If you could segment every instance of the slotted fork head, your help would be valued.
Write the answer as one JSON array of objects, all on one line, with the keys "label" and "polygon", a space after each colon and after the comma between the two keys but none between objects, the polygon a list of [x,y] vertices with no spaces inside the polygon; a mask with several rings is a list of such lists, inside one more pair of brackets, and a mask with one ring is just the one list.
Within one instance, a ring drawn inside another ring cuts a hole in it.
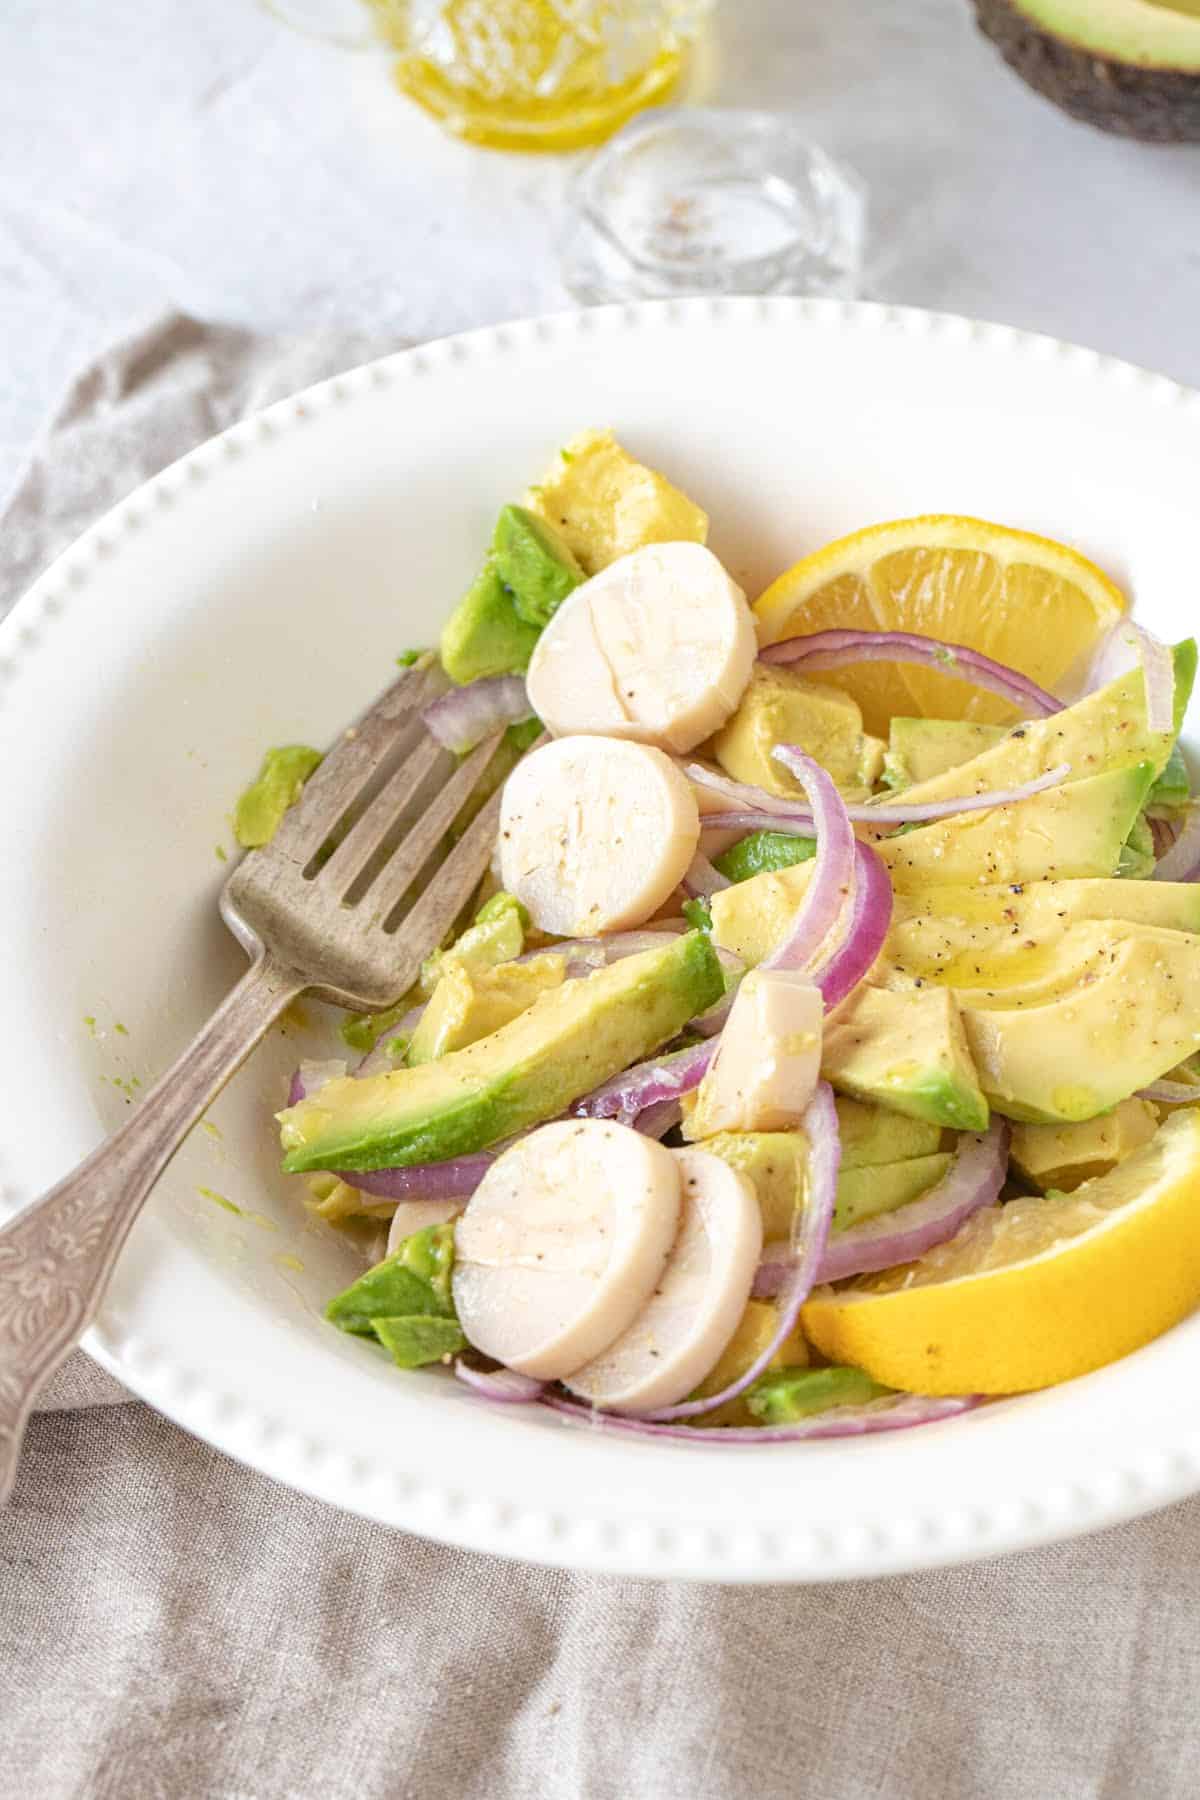
[{"label": "slotted fork head", "polygon": [[425,731],[421,711],[447,685],[439,669],[408,669],[329,751],[268,845],[250,852],[230,875],[220,899],[223,919],[253,957],[265,952],[298,973],[320,998],[356,1010],[375,1010],[395,1003],[416,979],[422,960],[441,943],[481,878],[495,846],[501,793],[497,788],[452,846],[447,834],[483,776],[504,735],[496,731],[459,764]]}]

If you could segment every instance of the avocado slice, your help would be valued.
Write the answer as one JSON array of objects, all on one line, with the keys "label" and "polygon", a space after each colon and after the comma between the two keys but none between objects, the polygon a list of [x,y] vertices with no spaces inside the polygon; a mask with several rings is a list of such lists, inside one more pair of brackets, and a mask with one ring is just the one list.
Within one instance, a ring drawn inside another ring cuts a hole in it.
[{"label": "avocado slice", "polygon": [[1159,1126],[1157,1110],[1147,1101],[1133,1096],[1123,1101],[1111,1112],[1077,1123],[1058,1125],[1018,1124],[1012,1130],[1010,1157],[1017,1170],[1036,1187],[1045,1190],[1072,1191],[1084,1181],[1106,1173],[1152,1137]]},{"label": "avocado slice", "polygon": [[[803,1132],[740,1133],[722,1132],[702,1140],[699,1147],[727,1162],[750,1180],[758,1197],[765,1243],[788,1239],[806,1187],[808,1148]],[[947,1153],[905,1155],[902,1148],[895,1161],[845,1166],[845,1145],[832,1229],[841,1231],[860,1219],[906,1204],[941,1179],[951,1159]],[[900,1146],[910,1141],[932,1142],[935,1151],[941,1140],[941,1128],[891,1111],[885,1116],[895,1124],[895,1132],[879,1133],[878,1148],[888,1140]],[[857,1104],[838,1097],[838,1110]],[[883,1114],[883,1109],[860,1107],[859,1111]],[[868,1148],[865,1138],[858,1148]]]},{"label": "avocado slice", "polygon": [[511,593],[518,618],[539,630],[544,627],[567,595],[585,579],[584,572],[564,538],[554,527],[521,505],[506,505],[501,511],[494,532],[492,550],[498,575]]},{"label": "avocado slice", "polygon": [[466,1339],[457,1318],[450,1285],[454,1256],[454,1226],[445,1224],[428,1228],[405,1239],[394,1254],[372,1268],[327,1305],[325,1317],[349,1334],[375,1338],[389,1350],[398,1365],[408,1369],[439,1360],[466,1347]]},{"label": "avocado slice", "polygon": [[756,1423],[766,1426],[793,1423],[837,1407],[864,1405],[892,1395],[896,1390],[882,1386],[861,1370],[847,1365],[831,1365],[821,1368],[784,1368],[764,1375],[748,1389],[745,1395],[746,1406]]},{"label": "avocado slice", "polygon": [[875,978],[887,986],[932,981],[967,989],[997,988],[1035,978],[1041,970],[1061,964],[1066,939],[1088,921],[1106,921],[1200,933],[1200,884],[1107,880],[1029,883],[979,889],[937,889],[897,900],[884,956]]},{"label": "avocado slice", "polygon": [[974,0],[978,26],[1026,83],[1072,116],[1104,130],[1150,142],[1200,142],[1200,11],[1195,0],[1054,0]]},{"label": "avocado slice", "polygon": [[943,1179],[953,1159],[948,1151],[899,1161],[840,1171],[832,1230],[836,1232],[846,1230],[863,1220],[893,1211],[916,1200]]},{"label": "avocado slice", "polygon": [[1092,919],[1120,919],[1177,931],[1200,932],[1200,884],[1160,882],[1134,884],[1113,878],[977,886],[936,886],[897,899],[894,924],[923,915],[945,924],[1002,928],[1015,937],[1042,935],[1058,923],[1070,924]]},{"label": "avocado slice", "polygon": [[1149,794],[1147,803],[1149,807],[1171,811],[1185,807],[1191,798],[1191,781],[1189,769],[1180,746],[1177,742]]},{"label": "avocado slice", "polygon": [[841,1141],[841,1169],[843,1173],[857,1169],[927,1157],[939,1151],[944,1143],[942,1127],[881,1106],[858,1101],[839,1095],[835,1101]]},{"label": "avocado slice", "polygon": [[1038,995],[1005,995],[1003,1005],[958,993],[963,1025],[983,1090],[996,1110],[1022,1122],[1045,1123],[1091,1119],[1154,1081],[1194,1052],[1200,1040],[1200,936],[1133,926],[1130,935],[1106,948],[1084,969],[1077,984],[1037,1004]]},{"label": "avocado slice", "polygon": [[778,744],[796,745],[822,765],[848,799],[865,800],[879,778],[885,752],[882,740],[864,734],[861,711],[853,699],[839,688],[812,680],[791,670],[757,662],[736,710],[710,742],[711,754],[728,775],[782,797],[803,797],[803,787],[772,754]]},{"label": "avocado slice", "polygon": [[494,967],[472,967],[449,952],[442,958],[440,980],[409,1042],[406,1061],[411,1068],[438,1059],[494,1032],[528,1009],[542,994],[563,984],[567,961],[563,954],[539,956],[527,962],[507,962]]},{"label": "avocado slice", "polygon": [[234,834],[238,843],[246,848],[261,847],[271,842],[287,810],[299,800],[305,783],[323,759],[322,752],[303,745],[289,745],[266,751],[258,776],[239,796],[234,813]]},{"label": "avocado slice", "polygon": [[1153,836],[1146,816],[1143,811],[1134,820],[1125,843],[1122,847],[1115,874],[1123,880],[1147,880],[1152,876],[1156,865],[1156,856]]},{"label": "avocado slice", "polygon": [[496,1032],[434,1062],[373,1076],[332,1081],[311,1098],[279,1114],[285,1170],[364,1169],[421,1164],[475,1151],[560,1113],[602,1081],[648,1055],[723,995],[725,978],[707,933],[694,931],[543,994],[533,1006]]},{"label": "avocado slice", "polygon": [[473,922],[452,944],[448,950],[435,952],[423,962],[419,982],[420,991],[427,996],[433,993],[440,978],[445,958],[451,954],[473,971],[489,968],[514,960],[522,953],[530,920],[528,912],[522,902],[502,889],[493,895],[479,910]]},{"label": "avocado slice", "polygon": [[1098,774],[1144,762],[1152,764],[1155,777],[1164,769],[1181,728],[1195,678],[1197,657],[1195,641],[1187,638],[1173,648],[1175,684],[1173,729],[1166,733],[1151,733],[1146,722],[1144,683],[1141,668],[1132,668],[1115,680],[1048,718],[1026,721],[1008,731],[1001,740],[966,763],[912,786],[905,794],[906,801],[923,802],[1016,787],[1065,763],[1071,766],[1067,780],[1073,784]]},{"label": "avocado slice", "polygon": [[635,460],[609,431],[588,431],[572,439],[540,481],[525,497],[528,509],[555,529],[588,576],[625,554],[646,544],[683,541],[706,542],[708,516],[660,473]]},{"label": "avocado slice", "polygon": [[1007,735],[1006,727],[989,724],[921,718],[896,717],[891,720],[888,745],[881,778],[892,790],[899,791],[957,768],[993,746]]},{"label": "avocado slice", "polygon": [[978,812],[959,814],[879,842],[876,847],[889,872],[895,891],[911,894],[936,883],[995,883],[1113,876],[1122,852],[1156,774],[1154,764],[1142,763],[1066,783],[1023,800]]},{"label": "avocado slice", "polygon": [[761,873],[787,868],[812,859],[816,853],[816,838],[797,837],[766,830],[751,833],[714,859],[714,866],[731,882],[736,884]]},{"label": "avocado slice", "polygon": [[988,1106],[974,1066],[957,999],[949,989],[932,987],[906,992],[860,986],[826,1021],[821,1072],[837,1091],[955,1130],[982,1131],[988,1123]]},{"label": "avocado slice", "polygon": [[484,677],[525,672],[541,629],[519,616],[514,597],[503,581],[493,556],[488,557],[477,577],[443,627],[440,642],[441,662],[451,681],[461,685]]}]

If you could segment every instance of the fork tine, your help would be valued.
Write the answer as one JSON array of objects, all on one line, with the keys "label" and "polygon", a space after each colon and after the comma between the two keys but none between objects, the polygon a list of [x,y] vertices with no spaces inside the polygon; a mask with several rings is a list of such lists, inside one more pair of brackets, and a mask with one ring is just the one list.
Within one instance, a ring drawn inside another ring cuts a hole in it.
[{"label": "fork tine", "polygon": [[[503,738],[503,731],[497,731],[479,744],[463,761],[437,796],[417,820],[366,892],[364,898],[372,923],[383,923],[428,861],[481,777]],[[432,886],[440,890],[444,871],[440,870]]]},{"label": "fork tine", "polygon": [[271,847],[303,862],[314,852],[364,786],[382,759],[412,727],[419,726],[421,709],[440,692],[444,681],[437,669],[407,669],[357,721],[343,732],[305,785],[300,803],[287,811]]},{"label": "fork tine", "polygon": [[421,945],[440,944],[481,878],[495,847],[503,791],[501,787],[488,799],[421,896],[401,921],[396,933],[397,944],[411,950],[416,958],[412,980],[424,953]]},{"label": "fork tine", "polygon": [[448,753],[433,737],[426,733],[391,776],[319,872],[322,884],[343,895],[381,844],[400,816],[405,806]]}]

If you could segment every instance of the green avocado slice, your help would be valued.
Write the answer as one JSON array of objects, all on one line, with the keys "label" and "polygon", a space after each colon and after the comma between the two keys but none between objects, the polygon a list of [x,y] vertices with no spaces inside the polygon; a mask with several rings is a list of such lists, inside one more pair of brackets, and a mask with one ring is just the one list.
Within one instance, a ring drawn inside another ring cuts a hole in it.
[{"label": "green avocado slice", "polygon": [[836,1407],[863,1405],[890,1395],[896,1391],[880,1385],[862,1370],[847,1365],[833,1365],[823,1368],[784,1368],[764,1375],[746,1391],[746,1405],[756,1421],[764,1426],[793,1423]]},{"label": "green avocado slice", "polygon": [[528,666],[540,629],[519,617],[513,595],[501,577],[493,557],[488,556],[480,572],[443,627],[440,643],[441,662],[450,680],[460,685],[485,677],[523,672]]},{"label": "green avocado slice", "polygon": [[1174,647],[1175,697],[1173,726],[1169,732],[1151,733],[1146,722],[1144,681],[1140,667],[1129,670],[1119,678],[1048,718],[1029,720],[1007,732],[1002,739],[970,760],[905,790],[905,802],[924,802],[1017,787],[1064,764],[1070,764],[1069,782],[1076,783],[1099,774],[1145,762],[1152,764],[1155,778],[1165,768],[1181,727],[1196,675],[1196,642],[1188,638]]},{"label": "green avocado slice", "polygon": [[561,534],[549,523],[520,505],[507,505],[500,512],[493,538],[493,553],[498,574],[511,593],[518,618],[540,630],[544,627],[567,595],[585,580],[585,573]]},{"label": "green avocado slice", "polygon": [[972,1059],[955,994],[944,988],[928,987],[913,992],[861,987],[826,1020],[821,1072],[838,1092],[956,1130],[983,1131],[990,1113]]},{"label": "green avocado slice", "polygon": [[558,1114],[601,1082],[651,1053],[724,994],[724,976],[707,933],[694,931],[543,994],[533,1006],[499,1030],[439,1060],[374,1076],[339,1080],[279,1115],[286,1171],[414,1166],[472,1152]]},{"label": "green avocado slice", "polygon": [[299,800],[305,783],[323,759],[321,752],[304,745],[290,745],[266,751],[258,776],[239,796],[234,815],[234,834],[239,844],[246,848],[263,847],[273,838],[287,810]]}]

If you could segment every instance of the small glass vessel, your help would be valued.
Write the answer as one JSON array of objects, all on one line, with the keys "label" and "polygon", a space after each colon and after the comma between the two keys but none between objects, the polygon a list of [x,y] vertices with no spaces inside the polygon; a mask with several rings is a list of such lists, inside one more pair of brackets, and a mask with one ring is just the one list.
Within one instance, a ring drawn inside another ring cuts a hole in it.
[{"label": "small glass vessel", "polygon": [[866,191],[857,174],[808,141],[785,116],[754,111],[684,107],[656,109],[633,121],[591,159],[575,180],[560,245],[564,284],[583,303],[695,293],[803,293],[852,297],[859,286],[866,219]]},{"label": "small glass vessel", "polygon": [[565,150],[600,142],[641,109],[667,97],[681,77],[688,48],[716,0],[370,0],[381,33],[399,51],[394,74],[399,87],[460,137],[490,146],[527,150]]}]

